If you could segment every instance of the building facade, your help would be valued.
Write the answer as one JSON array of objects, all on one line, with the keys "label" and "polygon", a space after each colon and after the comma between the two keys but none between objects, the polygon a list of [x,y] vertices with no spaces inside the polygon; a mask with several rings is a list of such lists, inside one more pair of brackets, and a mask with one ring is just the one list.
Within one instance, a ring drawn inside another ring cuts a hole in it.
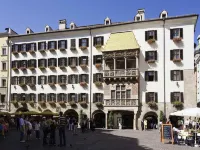
[{"label": "building facade", "polygon": [[78,117],[81,111],[88,117],[94,119],[98,127],[129,128],[140,129],[140,122],[144,119],[148,119],[148,124],[153,123],[158,123],[160,111],[163,111],[167,116],[177,108],[184,107],[192,107],[196,105],[195,85],[194,72],[194,56],[193,52],[194,40],[194,31],[198,15],[190,15],[175,17],[169,17],[167,12],[163,11],[157,19],[145,20],[145,11],[140,9],[132,22],[114,23],[108,18],[104,19],[104,24],[77,27],[73,21],[68,29],[66,26],[66,20],[59,20],[59,30],[54,30],[49,26],[45,26],[45,32],[35,33],[29,28],[26,29],[26,34],[10,36],[9,40],[10,58],[11,68],[9,72],[11,78],[10,80],[9,99],[11,103],[11,111],[35,111],[39,112],[48,111],[57,112],[61,111],[70,116],[72,115]]}]

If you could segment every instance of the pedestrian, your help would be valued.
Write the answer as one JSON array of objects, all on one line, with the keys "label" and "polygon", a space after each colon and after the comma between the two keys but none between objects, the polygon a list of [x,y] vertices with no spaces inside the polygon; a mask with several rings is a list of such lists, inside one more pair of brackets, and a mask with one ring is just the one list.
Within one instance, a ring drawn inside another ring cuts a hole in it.
[{"label": "pedestrian", "polygon": [[56,146],[55,136],[56,132],[55,134],[56,130],[56,124],[55,120],[51,122],[50,129],[50,140],[49,144],[53,146]]},{"label": "pedestrian", "polygon": [[144,129],[144,121],[142,119],[141,124],[141,128],[143,132]]},{"label": "pedestrian", "polygon": [[43,145],[46,145],[47,143],[48,127],[48,126],[46,118],[44,116],[42,123],[43,137]]},{"label": "pedestrian", "polygon": [[71,116],[69,119],[69,130],[72,131],[73,127],[72,129],[73,125],[72,123],[73,123]]},{"label": "pedestrian", "polygon": [[144,123],[144,129],[147,130],[147,120],[145,118]]},{"label": "pedestrian", "polygon": [[62,146],[66,146],[66,142],[65,131],[66,121],[65,117],[64,117],[62,112],[60,112],[59,121],[59,130],[60,144],[59,146],[62,147]]},{"label": "pedestrian", "polygon": [[26,122],[26,126],[27,134],[27,141],[29,141],[31,136],[32,130],[32,124],[27,118]]},{"label": "pedestrian", "polygon": [[40,123],[38,119],[35,123],[35,127],[36,139],[40,139]]},{"label": "pedestrian", "polygon": [[73,127],[74,125],[73,130],[73,134],[76,135],[77,135],[77,129],[78,123],[76,119],[74,117],[73,120]]},{"label": "pedestrian", "polygon": [[25,124],[24,117],[22,114],[19,120],[20,136],[20,142],[25,142],[24,138],[25,134]]}]

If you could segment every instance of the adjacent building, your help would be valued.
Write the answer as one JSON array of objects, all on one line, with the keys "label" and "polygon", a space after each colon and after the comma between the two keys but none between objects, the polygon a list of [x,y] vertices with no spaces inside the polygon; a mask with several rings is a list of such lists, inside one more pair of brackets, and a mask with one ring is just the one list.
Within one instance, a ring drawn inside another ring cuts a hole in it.
[{"label": "adjacent building", "polygon": [[200,36],[198,36],[197,39],[198,43],[196,47],[195,48],[195,60],[194,58],[195,68],[196,82],[196,92],[197,106],[200,106]]},{"label": "adjacent building", "polygon": [[[194,43],[194,32],[198,16],[196,14],[183,16],[169,17],[167,11],[160,12],[159,18],[153,19],[145,19],[145,10],[139,9],[133,20],[128,22],[114,23],[107,17],[102,24],[83,26],[78,26],[72,22],[68,29],[66,20],[59,20],[59,30],[53,30],[50,26],[46,26],[43,32],[35,33],[29,28],[27,28],[24,35],[14,35],[9,37],[10,65],[10,80],[9,97],[12,112],[21,111],[35,111],[39,112],[48,111],[56,112],[63,111],[65,115],[78,117],[81,113],[90,118],[94,118],[98,127],[110,127],[117,128],[122,125],[123,128],[140,128],[140,122],[144,119],[148,119],[148,124],[158,122],[160,111],[163,111],[168,117],[171,112],[182,107],[196,107],[195,81],[194,76],[194,55],[193,51]],[[112,116],[115,119],[111,120]]]}]

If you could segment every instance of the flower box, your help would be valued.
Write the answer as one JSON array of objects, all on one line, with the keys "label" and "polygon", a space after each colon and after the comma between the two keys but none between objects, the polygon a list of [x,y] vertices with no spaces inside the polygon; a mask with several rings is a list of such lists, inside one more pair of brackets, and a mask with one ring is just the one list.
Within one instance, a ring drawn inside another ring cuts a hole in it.
[{"label": "flower box", "polygon": [[184,107],[182,102],[178,101],[175,101],[171,104],[173,104],[173,108],[174,107],[178,110],[182,110],[183,108]]},{"label": "flower box", "polygon": [[70,47],[70,50],[76,50],[76,47]]},{"label": "flower box", "polygon": [[33,67],[28,67],[28,69],[33,70],[36,68],[32,66]]},{"label": "flower box", "polygon": [[96,68],[99,68],[103,65],[101,63],[97,63],[96,65],[95,63]]},{"label": "flower box", "polygon": [[20,104],[25,108],[27,108],[27,103],[25,101],[21,101]]},{"label": "flower box", "polygon": [[48,83],[50,87],[51,86],[55,86],[55,83]]},{"label": "flower box", "polygon": [[70,65],[71,68],[76,68],[76,65]]},{"label": "flower box", "polygon": [[31,87],[35,86],[35,84],[31,83],[27,84]]},{"label": "flower box", "polygon": [[20,67],[21,70],[26,70],[26,67]]},{"label": "flower box", "polygon": [[18,54],[18,51],[12,51],[13,54]]},{"label": "flower box", "polygon": [[12,103],[16,109],[17,108],[19,107],[19,103],[16,101],[12,101]]},{"label": "flower box", "polygon": [[53,66],[49,66],[50,69],[55,69],[57,67]]},{"label": "flower box", "polygon": [[47,67],[43,66],[39,66],[39,69],[45,69]]},{"label": "flower box", "polygon": [[49,51],[55,51],[57,49],[53,48],[50,48]]},{"label": "flower box", "polygon": [[50,102],[49,103],[52,108],[56,108],[56,103],[52,101]]},{"label": "flower box", "polygon": [[98,81],[96,81],[95,84],[97,86],[102,86],[102,82]]},{"label": "flower box", "polygon": [[173,40],[174,42],[178,42],[182,41],[182,38],[180,37],[174,37]]},{"label": "flower box", "polygon": [[97,49],[101,48],[103,46],[101,45],[95,45],[94,47]]},{"label": "flower box", "polygon": [[154,39],[149,39],[146,41],[150,44],[154,43],[156,40]]},{"label": "flower box", "polygon": [[57,83],[61,86],[65,86],[67,84],[65,83]]},{"label": "flower box", "polygon": [[66,108],[66,106],[65,102],[61,101],[60,103],[59,101],[59,105],[63,108]]},{"label": "flower box", "polygon": [[45,49],[41,49],[41,50],[38,51],[40,52],[45,52],[46,50]]},{"label": "flower box", "polygon": [[87,46],[80,46],[79,48],[82,50],[86,50],[87,48]]},{"label": "flower box", "polygon": [[95,103],[98,108],[103,108],[103,103],[101,102],[97,102]]},{"label": "flower box", "polygon": [[154,63],[156,61],[154,60],[149,60],[146,62],[150,63]]},{"label": "flower box", "polygon": [[47,108],[46,103],[47,102],[41,102],[39,103],[40,105],[43,109],[46,108]]},{"label": "flower box", "polygon": [[35,53],[35,51],[34,50],[30,50],[27,52],[31,53]]},{"label": "flower box", "polygon": [[85,101],[80,101],[79,104],[84,108],[88,107],[87,106],[87,102]]},{"label": "flower box", "polygon": [[175,58],[174,57],[173,62],[181,62],[183,60],[180,58]]},{"label": "flower box", "polygon": [[81,87],[82,86],[86,86],[88,84],[85,82],[80,82]]},{"label": "flower box", "polygon": [[20,83],[19,86],[24,87],[27,85],[24,83]]},{"label": "flower box", "polygon": [[69,101],[70,106],[72,107],[76,107],[77,106],[75,101]]},{"label": "flower box", "polygon": [[30,105],[33,109],[35,105],[33,104],[36,104],[32,101],[28,103],[30,104],[28,105]]},{"label": "flower box", "polygon": [[59,48],[60,51],[65,51],[65,48]]},{"label": "flower box", "polygon": [[150,108],[154,110],[157,110],[158,108],[157,103],[153,101],[151,101],[147,103],[149,107]]},{"label": "flower box", "polygon": [[20,51],[20,53],[26,53],[26,51]]},{"label": "flower box", "polygon": [[16,67],[11,68],[14,70],[18,70],[18,68]]},{"label": "flower box", "polygon": [[87,66],[87,64],[80,64],[81,69],[82,68],[86,68]]},{"label": "flower box", "polygon": [[59,66],[59,68],[63,69],[67,67],[64,66]]}]

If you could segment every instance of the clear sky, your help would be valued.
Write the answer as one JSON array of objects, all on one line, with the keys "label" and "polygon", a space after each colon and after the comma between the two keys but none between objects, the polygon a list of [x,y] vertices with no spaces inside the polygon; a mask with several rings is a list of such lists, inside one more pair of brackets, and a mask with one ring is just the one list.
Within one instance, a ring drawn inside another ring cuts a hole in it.
[{"label": "clear sky", "polygon": [[[0,0],[1,7],[0,12],[0,32],[4,32],[5,27],[11,27],[15,31],[20,34],[25,33],[25,28],[29,27],[35,32],[39,32],[44,31],[45,25],[50,25],[54,29],[58,29],[58,20],[63,19],[67,19],[68,25],[73,20],[78,26],[103,23],[104,20],[107,16],[112,19],[113,22],[117,22],[128,21],[132,20],[136,14],[138,8],[145,8],[145,18],[158,18],[160,12],[164,9],[168,11],[169,16],[174,16],[188,14],[200,14],[200,0],[136,0],[73,0]],[[196,43],[196,38],[200,33],[200,17],[196,27],[195,38]]]}]

